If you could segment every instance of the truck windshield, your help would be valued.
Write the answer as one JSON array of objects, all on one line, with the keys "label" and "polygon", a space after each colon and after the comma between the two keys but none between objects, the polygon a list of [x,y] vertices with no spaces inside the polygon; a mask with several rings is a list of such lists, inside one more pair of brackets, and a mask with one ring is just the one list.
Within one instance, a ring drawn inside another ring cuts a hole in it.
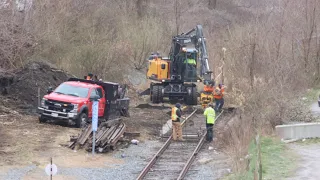
[{"label": "truck windshield", "polygon": [[84,98],[88,96],[89,88],[74,86],[67,84],[61,84],[54,92],[58,94],[62,94],[67,95],[78,97],[82,97]]}]

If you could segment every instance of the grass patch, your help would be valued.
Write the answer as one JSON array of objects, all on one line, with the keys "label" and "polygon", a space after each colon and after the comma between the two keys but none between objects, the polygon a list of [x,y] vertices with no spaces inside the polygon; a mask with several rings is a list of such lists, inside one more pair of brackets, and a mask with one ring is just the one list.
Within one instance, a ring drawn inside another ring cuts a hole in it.
[{"label": "grass patch", "polygon": [[313,88],[308,91],[307,92],[305,96],[306,100],[305,100],[307,104],[311,105],[313,103],[317,101],[318,101],[318,100],[320,93],[320,87],[316,87],[314,88]]},{"label": "grass patch", "polygon": [[320,138],[310,138],[306,139],[303,139],[296,142],[297,144],[302,145],[318,144],[320,143]]},{"label": "grass patch", "polygon": [[[289,150],[284,143],[279,140],[272,137],[261,137],[261,150],[262,172],[262,178],[265,180],[269,180],[280,179],[288,177],[292,174],[291,173],[296,166],[295,162],[296,156],[293,151]],[[250,162],[249,166],[249,170],[243,173],[234,174],[229,176],[224,179],[226,180],[245,180],[254,179],[254,174],[257,156],[256,153],[256,145],[251,141],[249,148]]]}]

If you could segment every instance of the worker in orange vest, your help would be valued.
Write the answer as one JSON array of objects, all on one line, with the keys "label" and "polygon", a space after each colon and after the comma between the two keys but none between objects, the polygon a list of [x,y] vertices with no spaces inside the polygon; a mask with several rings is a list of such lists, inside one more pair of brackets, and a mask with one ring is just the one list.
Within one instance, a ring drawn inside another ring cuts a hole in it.
[{"label": "worker in orange vest", "polygon": [[178,102],[172,109],[171,118],[172,120],[173,140],[177,140],[177,139],[181,141],[185,141],[184,140],[182,137],[182,129],[180,120],[181,116],[181,106]]},{"label": "worker in orange vest", "polygon": [[214,93],[214,98],[216,103],[215,104],[215,111],[218,112],[218,111],[220,112],[224,104],[224,88],[222,84],[219,84],[218,87],[215,88]]},{"label": "worker in orange vest", "polygon": [[86,80],[92,80],[93,76],[93,74],[92,73],[88,73],[88,76],[86,76]]}]

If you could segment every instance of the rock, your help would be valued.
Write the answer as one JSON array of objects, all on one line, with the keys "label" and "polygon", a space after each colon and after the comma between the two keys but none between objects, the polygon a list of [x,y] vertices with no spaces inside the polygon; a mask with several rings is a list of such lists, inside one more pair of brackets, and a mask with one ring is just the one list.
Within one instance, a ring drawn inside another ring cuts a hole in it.
[{"label": "rock", "polygon": [[206,158],[201,158],[199,161],[199,163],[204,164],[206,164],[210,162],[211,161],[213,161],[213,158],[209,158],[205,157]]},{"label": "rock", "polygon": [[131,143],[136,145],[140,142],[138,140],[134,139],[130,141],[132,142]]}]

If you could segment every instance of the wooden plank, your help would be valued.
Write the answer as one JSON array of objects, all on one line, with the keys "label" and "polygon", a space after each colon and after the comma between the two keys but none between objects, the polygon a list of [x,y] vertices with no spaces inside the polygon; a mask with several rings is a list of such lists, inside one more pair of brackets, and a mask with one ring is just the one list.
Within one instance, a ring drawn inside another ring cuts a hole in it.
[{"label": "wooden plank", "polygon": [[137,137],[138,137],[140,136],[140,132],[126,132],[128,131],[124,132],[124,136]]},{"label": "wooden plank", "polygon": [[115,145],[124,133],[126,128],[126,127],[124,123],[122,123],[122,126],[120,130],[116,136],[115,136],[113,140],[112,138],[111,145],[114,146]]},{"label": "wooden plank", "polygon": [[109,137],[108,144],[117,136],[117,135],[121,130],[121,129],[123,125],[122,123],[118,126],[117,127],[110,138]]},{"label": "wooden plank", "polygon": [[72,149],[75,147],[76,141],[71,141],[73,142],[70,142],[68,147]]},{"label": "wooden plank", "polygon": [[111,134],[112,136],[113,131],[117,128],[114,126],[110,128],[101,140],[102,142],[102,146],[103,146],[108,143],[109,137]]},{"label": "wooden plank", "polygon": [[109,128],[107,128],[102,131],[101,129],[101,135],[102,136],[98,137],[97,136],[96,143],[100,141],[102,138],[103,140],[104,135],[107,133]]},{"label": "wooden plank", "polygon": [[90,124],[87,128],[88,129],[84,132],[86,133],[82,133],[84,134],[81,138],[80,140],[79,138],[79,144],[82,145],[87,141],[88,137],[92,134],[92,129]]},{"label": "wooden plank", "polygon": [[121,118],[116,118],[118,119],[109,120],[105,122],[104,122],[100,124],[107,127],[111,127],[117,124],[120,124],[121,120]]},{"label": "wooden plank", "polygon": [[103,131],[107,128],[104,127],[103,128],[99,128],[101,129],[97,131],[96,136],[96,141],[97,139],[96,143],[98,140],[99,139],[103,136],[103,135],[105,131]]}]

